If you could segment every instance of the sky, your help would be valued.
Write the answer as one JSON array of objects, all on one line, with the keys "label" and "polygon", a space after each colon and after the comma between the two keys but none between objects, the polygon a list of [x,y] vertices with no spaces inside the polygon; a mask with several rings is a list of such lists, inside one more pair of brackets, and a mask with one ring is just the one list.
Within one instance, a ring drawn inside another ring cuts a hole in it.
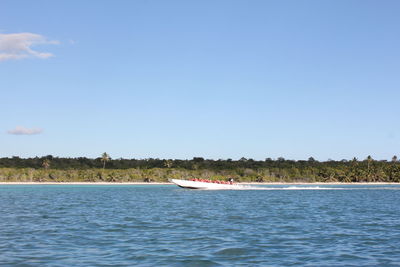
[{"label": "sky", "polygon": [[318,160],[364,159],[369,155],[376,159],[390,159],[394,155],[400,156],[400,15],[400,1],[343,0],[265,1],[250,0],[154,1],[150,0],[122,1],[41,1],[1,0],[0,6],[0,157],[31,157],[49,155],[64,157],[98,157],[105,151],[113,158],[161,158],[188,159],[195,157],[214,159],[238,159],[243,157],[261,160],[268,158],[306,159],[312,156]]}]

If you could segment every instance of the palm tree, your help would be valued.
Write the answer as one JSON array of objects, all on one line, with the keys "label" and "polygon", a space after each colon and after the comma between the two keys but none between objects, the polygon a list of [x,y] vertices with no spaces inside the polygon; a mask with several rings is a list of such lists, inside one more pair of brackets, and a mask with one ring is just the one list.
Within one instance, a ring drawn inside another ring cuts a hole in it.
[{"label": "palm tree", "polygon": [[103,169],[105,169],[105,166],[106,162],[110,160],[110,157],[105,151],[102,155],[101,160],[103,163]]},{"label": "palm tree", "polygon": [[171,160],[164,160],[164,166],[168,168],[171,168],[173,164],[173,161]]},{"label": "palm tree", "polygon": [[48,169],[50,166],[50,160],[48,159],[44,159],[42,163],[42,167],[45,167],[43,168]]},{"label": "palm tree", "polygon": [[366,160],[367,160],[367,167],[368,173],[370,169],[370,165],[373,160],[371,156],[369,155]]},{"label": "palm tree", "polygon": [[368,182],[370,182],[371,173],[370,171],[370,167],[371,163],[373,160],[371,156],[369,154],[366,160],[367,160],[367,174]]}]

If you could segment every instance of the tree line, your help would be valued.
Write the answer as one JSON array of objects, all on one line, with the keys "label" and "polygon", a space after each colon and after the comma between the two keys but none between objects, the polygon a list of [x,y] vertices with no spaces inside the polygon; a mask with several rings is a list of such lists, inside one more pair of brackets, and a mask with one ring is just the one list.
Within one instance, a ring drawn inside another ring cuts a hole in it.
[{"label": "tree line", "polygon": [[70,158],[54,157],[50,155],[42,157],[26,158],[13,157],[9,158],[0,158],[0,181],[116,181],[134,182],[141,181],[166,181],[170,178],[179,178],[183,179],[199,177],[209,179],[222,179],[233,178],[238,181],[249,182],[400,182],[400,163],[396,155],[390,160],[374,160],[370,155],[361,161],[356,158],[349,160],[339,160],[318,161],[311,157],[307,160],[290,160],[282,158],[274,159],[256,160],[244,158],[237,160],[228,159],[224,160],[205,159],[199,156],[189,160],[152,158],[146,159],[112,159],[106,152],[99,157],[93,159],[84,157]]}]

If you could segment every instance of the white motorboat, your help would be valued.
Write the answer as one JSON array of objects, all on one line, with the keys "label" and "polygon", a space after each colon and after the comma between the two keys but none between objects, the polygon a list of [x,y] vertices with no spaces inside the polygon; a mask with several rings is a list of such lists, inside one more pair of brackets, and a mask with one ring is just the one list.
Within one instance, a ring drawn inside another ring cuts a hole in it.
[{"label": "white motorboat", "polygon": [[216,190],[234,190],[243,189],[247,188],[245,186],[232,183],[221,183],[208,181],[190,180],[170,179],[171,182],[183,188],[191,189],[195,189]]}]

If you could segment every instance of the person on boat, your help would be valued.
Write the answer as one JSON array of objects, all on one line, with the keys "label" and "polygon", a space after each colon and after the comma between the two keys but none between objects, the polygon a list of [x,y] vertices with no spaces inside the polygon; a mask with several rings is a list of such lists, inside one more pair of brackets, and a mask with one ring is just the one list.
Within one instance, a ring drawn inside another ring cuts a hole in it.
[{"label": "person on boat", "polygon": [[228,180],[229,184],[233,184],[234,181],[233,178],[229,178]]}]

